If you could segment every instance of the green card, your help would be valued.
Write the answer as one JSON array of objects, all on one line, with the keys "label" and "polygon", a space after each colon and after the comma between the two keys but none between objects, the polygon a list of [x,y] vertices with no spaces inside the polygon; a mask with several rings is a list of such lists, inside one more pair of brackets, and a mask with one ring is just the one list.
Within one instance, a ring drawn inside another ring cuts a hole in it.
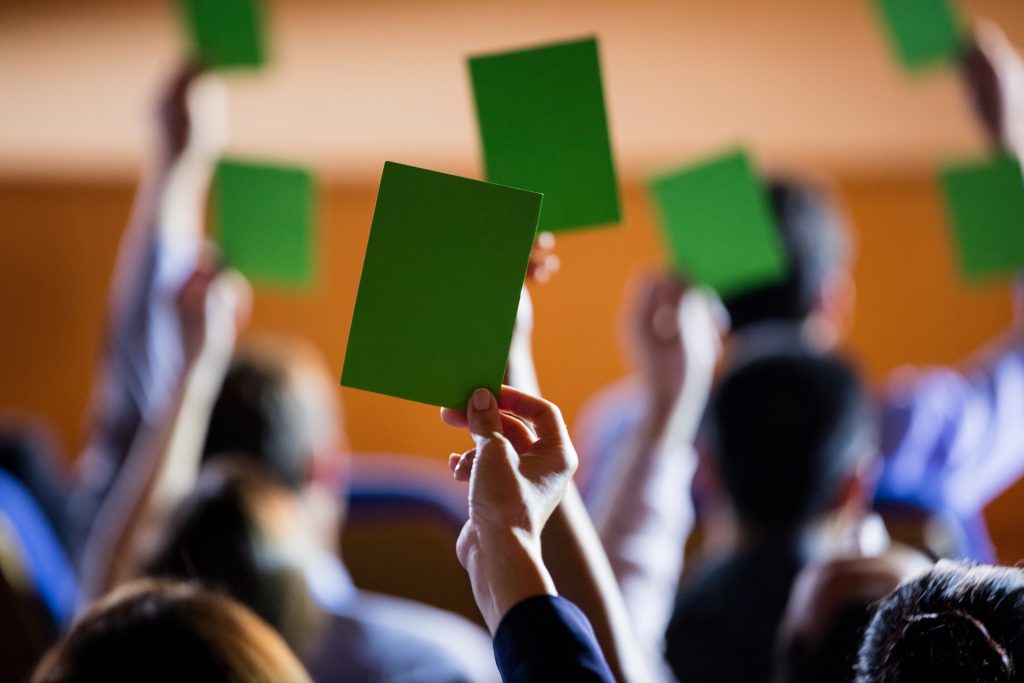
[{"label": "green card", "polygon": [[1000,155],[984,161],[947,167],[941,172],[941,181],[951,225],[958,248],[958,259],[961,270],[968,279],[979,280],[1013,273],[1024,268],[1024,180],[1019,162],[1010,155]]},{"label": "green card", "polygon": [[218,164],[214,187],[214,221],[217,238],[228,263],[256,282],[304,287],[313,280],[313,181],[310,173],[305,169],[252,163],[236,160],[223,160]]},{"label": "green card", "polygon": [[885,24],[897,56],[907,69],[916,69],[936,63],[948,63],[957,60],[964,46],[963,30],[951,0],[873,0]]},{"label": "green card", "polygon": [[462,410],[474,389],[481,387],[500,392],[520,296],[537,227],[543,195],[389,162],[384,166],[352,320],[341,380],[341,385]]},{"label": "green card", "polygon": [[475,99],[487,181],[545,194],[539,230],[554,231],[618,222],[620,218],[619,194],[611,152],[596,38],[468,59]]},{"label": "green card", "polygon": [[734,151],[656,178],[650,186],[658,208],[666,240],[676,267],[680,274],[698,283],[713,287],[723,296],[730,296],[750,288],[778,281],[787,274],[787,262],[766,192],[747,155],[742,151]]},{"label": "green card", "polygon": [[265,60],[265,44],[262,0],[180,0],[181,8],[197,60],[204,66],[213,68],[230,67],[261,67]]}]

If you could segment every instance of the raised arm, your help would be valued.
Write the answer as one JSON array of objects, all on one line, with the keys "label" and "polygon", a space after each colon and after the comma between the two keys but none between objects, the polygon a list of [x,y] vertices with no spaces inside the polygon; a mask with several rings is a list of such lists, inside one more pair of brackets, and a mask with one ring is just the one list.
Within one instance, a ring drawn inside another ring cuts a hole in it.
[{"label": "raised arm", "polygon": [[[895,374],[882,399],[882,450],[886,460],[878,491],[879,499],[908,500],[954,513],[963,520],[980,514],[984,506],[1024,474],[1024,431],[1019,427],[1024,408],[1024,311],[1021,282],[1018,277],[1014,294],[1014,322],[1008,331],[982,349],[961,369],[904,370]],[[1024,62],[998,26],[990,22],[979,22],[963,62],[964,83],[980,121],[994,147],[1020,158],[1024,148]],[[979,540],[969,551],[976,559],[995,560],[990,549]]]},{"label": "raised arm", "polygon": [[[505,386],[498,401],[484,389],[476,390],[465,413],[446,410],[441,414],[447,423],[469,429],[476,447],[462,455],[452,454],[449,463],[456,478],[469,482],[469,519],[457,543],[458,557],[469,573],[476,601],[495,639],[495,652],[504,681],[552,680],[611,681],[613,677],[586,617],[572,604],[557,597],[555,583],[542,558],[542,530],[554,521],[578,461],[557,407],[543,400]],[[578,565],[577,576],[586,577],[591,568]]]},{"label": "raised arm", "polygon": [[705,407],[720,346],[721,323],[720,306],[712,293],[691,289],[672,275],[649,276],[642,284],[634,308],[631,332],[646,412],[614,454],[604,478],[611,483],[594,514],[595,523],[619,583],[639,640],[656,657],[671,611],[682,566],[685,543],[694,522],[690,488],[697,461],[692,444]]},{"label": "raised arm", "polygon": [[230,361],[237,329],[248,317],[250,293],[244,280],[234,272],[197,271],[184,287],[178,299],[185,353],[185,368],[164,420],[147,426],[141,431],[100,510],[85,548],[83,563],[83,589],[88,598],[99,597],[134,576],[137,560],[176,505],[193,489],[198,476],[203,444],[211,411]]},{"label": "raised arm", "polygon": [[84,538],[117,472],[141,429],[151,422],[160,421],[174,393],[182,367],[182,342],[174,308],[174,297],[199,262],[203,241],[202,213],[213,162],[219,152],[225,129],[225,98],[217,82],[200,78],[195,68],[186,65],[169,84],[158,105],[159,140],[138,191],[130,222],[121,244],[111,286],[111,300],[103,347],[92,397],[89,440],[80,465],[81,481],[71,506],[77,538]]}]

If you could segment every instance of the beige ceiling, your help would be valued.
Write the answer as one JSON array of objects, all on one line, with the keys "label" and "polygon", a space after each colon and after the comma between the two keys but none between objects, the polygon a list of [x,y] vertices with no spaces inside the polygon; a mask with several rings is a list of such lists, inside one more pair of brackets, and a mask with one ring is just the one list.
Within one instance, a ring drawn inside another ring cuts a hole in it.
[{"label": "beige ceiling", "polygon": [[[913,78],[894,67],[867,0],[597,0],[556,2],[537,0],[278,0],[272,4],[274,61],[264,73],[230,76],[232,151],[295,160],[335,177],[365,179],[376,177],[385,158],[471,175],[477,171],[476,135],[463,58],[466,54],[594,33],[600,36],[614,148],[623,174],[634,177],[737,141],[750,142],[763,162],[859,173],[919,171],[947,157],[978,151],[981,141],[953,72],[941,71]],[[160,0],[5,0],[0,6],[0,176],[124,177],[135,172],[146,148],[148,107],[161,77],[175,63],[181,44],[173,3]],[[1024,44],[1024,0],[960,0],[966,16],[997,18],[1018,44]]]}]

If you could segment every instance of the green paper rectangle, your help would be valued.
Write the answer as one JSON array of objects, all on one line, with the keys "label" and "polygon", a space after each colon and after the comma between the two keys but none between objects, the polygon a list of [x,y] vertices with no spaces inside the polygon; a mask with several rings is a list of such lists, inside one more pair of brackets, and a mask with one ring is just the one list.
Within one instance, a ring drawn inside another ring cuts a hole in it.
[{"label": "green paper rectangle", "polygon": [[341,380],[341,385],[435,405],[464,409],[473,389],[483,386],[496,394],[500,390],[520,296],[541,209],[540,194],[389,162],[384,166],[352,320]]},{"label": "green paper rectangle", "polygon": [[218,164],[214,186],[214,222],[217,238],[228,264],[256,282],[305,287],[313,281],[314,243],[313,216],[314,195],[312,175],[302,168],[252,163],[225,159]]},{"label": "green paper rectangle", "polygon": [[1019,161],[1010,155],[999,155],[986,160],[949,166],[941,171],[941,183],[951,228],[958,248],[958,260],[961,271],[969,280],[979,280],[1008,275],[1024,268],[1024,179]]},{"label": "green paper rectangle", "polygon": [[596,38],[586,39],[518,51],[474,57],[468,60],[483,150],[486,179],[491,182],[543,193],[545,199],[538,230],[554,231],[619,222],[620,201],[609,136]]},{"label": "green paper rectangle", "polygon": [[951,63],[958,59],[964,45],[963,32],[960,21],[951,0],[873,0],[885,26],[895,53],[906,69],[913,70],[934,64]]},{"label": "green paper rectangle", "polygon": [[265,61],[264,13],[262,0],[180,0],[181,10],[197,60],[201,65],[211,68],[236,67],[260,67]]},{"label": "green paper rectangle", "polygon": [[750,288],[772,283],[785,277],[787,270],[786,258],[765,190],[745,152],[739,149],[662,176],[652,181],[651,190],[658,208],[664,233],[677,271],[694,282],[712,287],[723,296],[730,296]]}]

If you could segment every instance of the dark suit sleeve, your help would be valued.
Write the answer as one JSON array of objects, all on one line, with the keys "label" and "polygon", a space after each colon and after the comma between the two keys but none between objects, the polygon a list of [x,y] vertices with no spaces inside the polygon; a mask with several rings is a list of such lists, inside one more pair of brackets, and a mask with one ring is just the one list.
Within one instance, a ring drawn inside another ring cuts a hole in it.
[{"label": "dark suit sleeve", "polygon": [[527,598],[513,607],[501,621],[494,638],[494,650],[498,668],[504,682],[550,681],[614,682],[614,678],[599,646],[592,628],[584,614],[572,603],[560,597],[544,595]]}]

